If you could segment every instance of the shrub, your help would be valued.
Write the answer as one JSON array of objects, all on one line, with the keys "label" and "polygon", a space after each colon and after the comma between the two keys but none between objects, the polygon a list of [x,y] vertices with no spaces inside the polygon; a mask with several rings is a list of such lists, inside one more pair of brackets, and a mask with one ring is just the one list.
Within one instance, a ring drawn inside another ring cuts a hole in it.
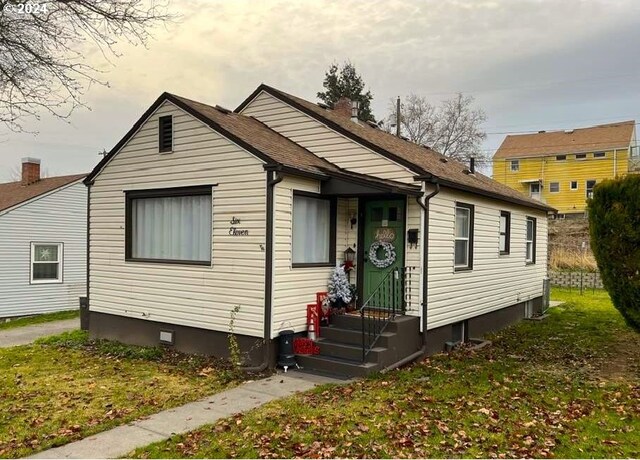
[{"label": "shrub", "polygon": [[620,312],[630,326],[640,331],[640,175],[629,175],[623,178],[605,181],[595,187],[593,198],[588,201],[591,245],[605,287],[609,293],[615,306]]}]

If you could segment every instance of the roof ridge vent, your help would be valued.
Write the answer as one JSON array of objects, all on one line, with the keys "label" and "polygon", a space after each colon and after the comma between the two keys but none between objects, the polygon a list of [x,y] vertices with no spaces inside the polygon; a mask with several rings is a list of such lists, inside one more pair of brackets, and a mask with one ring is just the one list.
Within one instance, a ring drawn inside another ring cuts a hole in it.
[{"label": "roof ridge vent", "polygon": [[226,108],[219,105],[215,105],[214,108],[219,111],[225,114],[230,114],[232,111]]},{"label": "roof ridge vent", "polygon": [[317,105],[322,108],[327,110],[331,108],[326,104],[321,102],[318,102]]},{"label": "roof ridge vent", "polygon": [[567,129],[563,131],[565,132],[563,133],[568,134],[572,134],[574,131],[574,129]]}]

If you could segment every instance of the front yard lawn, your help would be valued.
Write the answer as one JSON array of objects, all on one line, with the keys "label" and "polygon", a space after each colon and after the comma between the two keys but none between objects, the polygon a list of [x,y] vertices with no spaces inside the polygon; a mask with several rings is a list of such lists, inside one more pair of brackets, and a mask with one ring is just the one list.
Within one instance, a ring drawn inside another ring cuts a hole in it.
[{"label": "front yard lawn", "polygon": [[328,386],[272,403],[247,413],[133,452],[136,457],[260,457],[273,458],[307,457],[486,457],[490,458],[541,457],[640,457],[640,336],[628,329],[604,291],[588,292],[582,297],[575,291],[555,290],[552,299],[567,301],[563,306],[551,309],[549,318],[540,322],[523,322],[492,337],[493,345],[476,352],[460,352],[432,357],[410,367],[342,386]]},{"label": "front yard lawn", "polygon": [[85,332],[75,331],[44,339],[32,345],[0,349],[0,458],[25,456],[44,449],[64,444],[156,412],[204,397],[236,384],[234,374],[219,361],[174,353],[160,348],[133,347],[106,341],[90,341]]},{"label": "front yard lawn", "polygon": [[79,310],[67,310],[69,311],[64,311],[19,318],[7,321],[0,322],[0,330],[10,329],[14,328],[55,321],[71,319],[79,317]]}]

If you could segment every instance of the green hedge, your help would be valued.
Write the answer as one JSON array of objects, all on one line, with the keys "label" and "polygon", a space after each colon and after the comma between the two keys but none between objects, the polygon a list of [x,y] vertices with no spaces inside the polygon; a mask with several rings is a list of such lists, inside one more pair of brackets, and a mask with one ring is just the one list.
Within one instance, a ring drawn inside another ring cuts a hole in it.
[{"label": "green hedge", "polygon": [[595,187],[592,199],[588,200],[588,205],[591,246],[597,262],[605,288],[609,293],[615,306],[620,312],[631,327],[640,331],[640,175],[629,175],[623,178],[603,181]]}]

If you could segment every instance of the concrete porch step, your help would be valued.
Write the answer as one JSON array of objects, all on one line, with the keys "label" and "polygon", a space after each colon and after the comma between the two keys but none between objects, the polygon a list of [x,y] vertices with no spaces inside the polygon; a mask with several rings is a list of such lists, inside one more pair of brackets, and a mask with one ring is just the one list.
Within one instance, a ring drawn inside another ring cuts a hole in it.
[{"label": "concrete porch step", "polygon": [[304,369],[308,368],[317,371],[330,375],[334,375],[356,377],[363,377],[380,369],[378,363],[362,363],[358,361],[320,355],[297,355],[296,359],[299,365]]},{"label": "concrete porch step", "polygon": [[[362,342],[362,334],[361,330],[357,330],[332,326],[321,328],[320,333],[321,338],[323,338],[333,342],[343,343],[349,345],[356,345],[360,346]],[[386,347],[387,341],[396,334],[393,332],[386,331],[381,334],[375,346]],[[364,340],[368,340],[368,336],[366,336]]]},{"label": "concrete porch step", "polygon": [[[362,357],[362,348],[360,344],[355,345],[346,343],[333,341],[326,338],[320,338],[315,342],[320,348],[320,355],[325,356],[333,357],[357,361],[361,361]],[[387,351],[387,348],[376,346],[368,352],[367,361],[376,363],[379,362],[380,355]]]}]

